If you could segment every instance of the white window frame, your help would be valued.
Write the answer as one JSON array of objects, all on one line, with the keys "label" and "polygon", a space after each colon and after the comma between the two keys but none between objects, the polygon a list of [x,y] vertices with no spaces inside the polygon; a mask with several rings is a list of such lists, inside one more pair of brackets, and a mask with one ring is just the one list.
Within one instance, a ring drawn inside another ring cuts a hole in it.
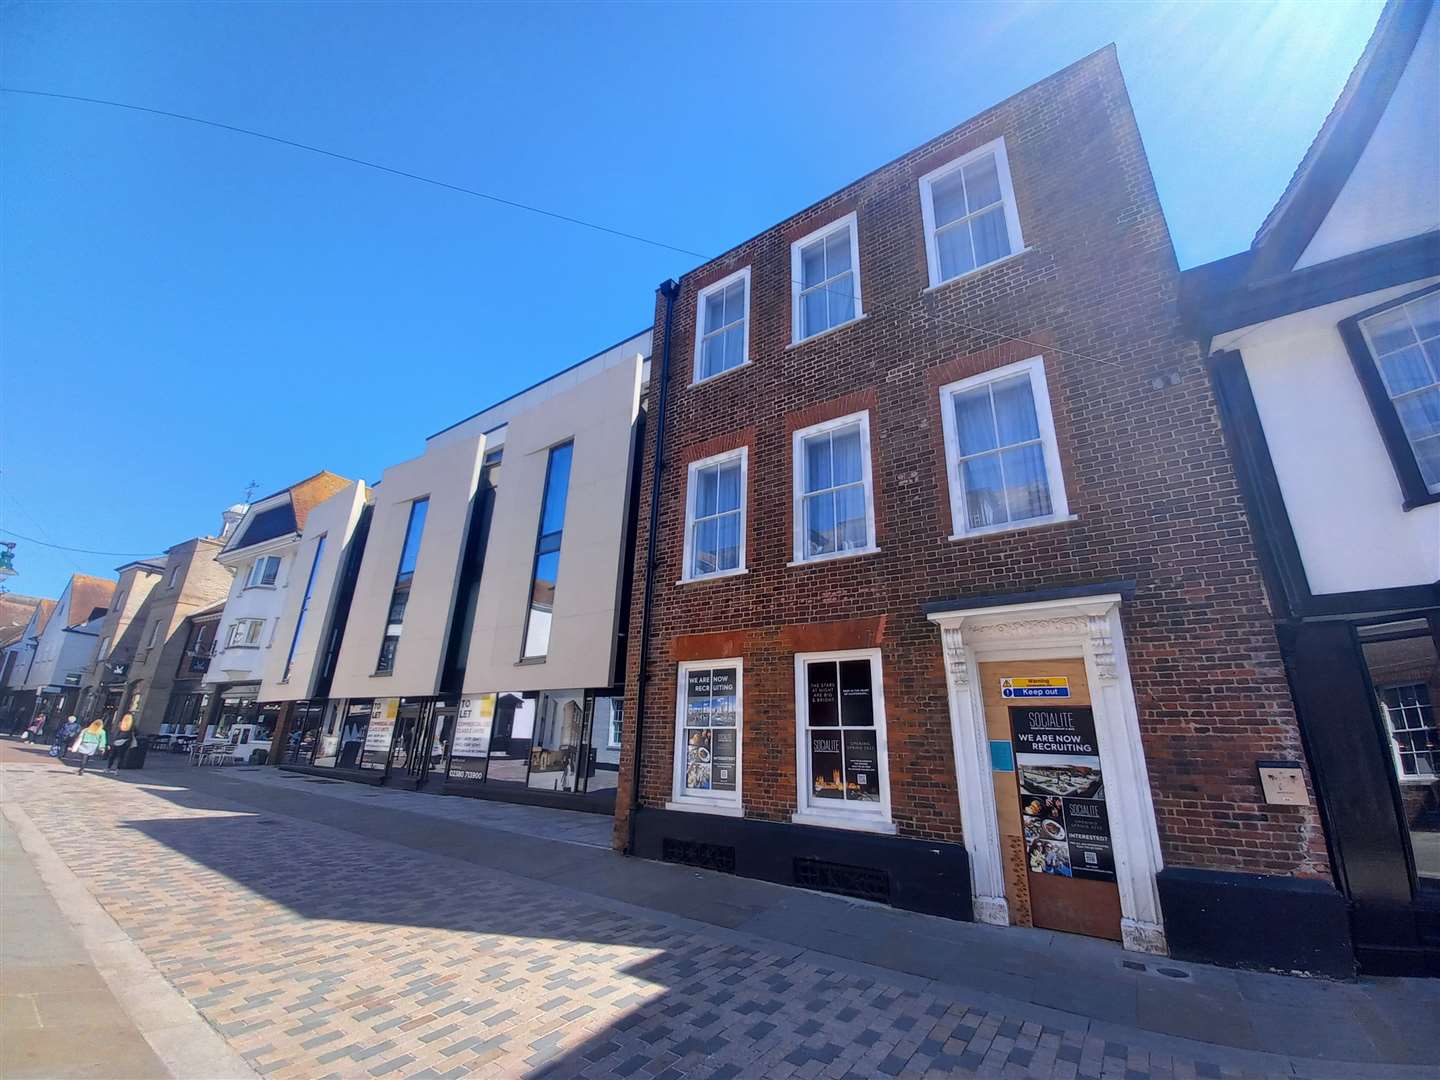
[{"label": "white window frame", "polygon": [[[939,397],[952,521],[952,540],[1018,530],[1075,519],[1070,513],[1056,437],[1043,357],[1037,356],[949,383],[939,389]],[[1049,515],[975,528],[967,527],[963,489],[959,467],[960,457],[952,397],[985,384],[1011,378],[1023,372],[1029,375],[1049,484],[1052,511]]]},{"label": "white window frame", "polygon": [[[666,803],[667,809],[702,812],[735,817],[743,817],[743,768],[745,715],[744,710],[744,667],[742,658],[722,658],[679,662],[677,666],[677,685],[672,774],[672,799]],[[685,755],[686,746],[683,735],[685,729],[687,678],[691,670],[733,667],[736,673],[736,791],[706,794],[687,791],[684,783]]]},{"label": "white window frame", "polygon": [[[1003,136],[985,144],[923,175],[919,181],[930,288],[936,288],[974,275],[1024,252],[1026,248],[1021,229]],[[948,279],[942,279],[933,201],[933,184],[988,154],[995,156],[997,177],[1001,190],[1001,198],[1011,249],[1008,254]]]},{"label": "white window frame", "polygon": [[[708,382],[750,365],[751,359],[749,346],[752,326],[751,317],[751,267],[747,265],[733,273],[707,286],[698,293],[696,303],[696,327],[694,357],[692,373],[692,386]],[[738,280],[743,280],[745,287],[744,310],[743,319],[744,325],[742,358],[739,364],[711,375],[702,377],[701,370],[705,332],[705,308],[709,298],[717,293],[723,297],[724,291]]]},{"label": "white window frame", "polygon": [[[748,521],[748,447],[741,447],[689,463],[687,474],[685,526],[682,576],[679,583],[703,581],[748,573],[746,536]],[[696,521],[695,502],[698,492],[697,473],[704,468],[727,463],[736,459],[740,462],[740,484],[739,563],[735,568],[703,574],[693,574],[694,534]]]},{"label": "white window frame", "polygon": [[[864,317],[858,238],[858,212],[851,212],[824,225],[791,244],[792,347],[817,338],[859,321]],[[826,238],[842,229],[849,229],[852,276],[854,283],[855,310],[852,318],[806,337],[802,336],[801,301],[803,274],[801,252],[803,248],[822,238]]]},{"label": "white window frame", "polygon": [[[1428,695],[1429,691],[1428,683],[1416,681],[1401,683],[1391,683],[1377,688],[1377,697],[1384,722],[1396,778],[1400,784],[1434,784],[1437,779],[1436,774],[1416,773],[1407,775],[1404,770],[1402,754],[1397,738],[1394,715],[1383,697],[1388,690],[1401,690],[1418,685],[1425,687]],[[1430,704],[1432,722],[1434,721],[1436,704],[1432,696]],[[1405,728],[1406,733],[1417,729]]]},{"label": "white window frame", "polygon": [[607,749],[614,750],[621,749],[623,740],[623,725],[624,721],[623,702],[618,703],[612,703],[610,715],[607,726]]},{"label": "white window frame", "polygon": [[[856,557],[878,552],[874,506],[874,488],[870,439],[869,410],[863,410],[797,430],[792,434],[792,551],[794,558],[788,565],[796,566],[843,558]],[[865,492],[867,543],[864,548],[806,556],[804,513],[804,460],[803,447],[806,438],[851,425],[857,421],[861,424],[861,463]]]},{"label": "white window frame", "polygon": [[[795,750],[797,789],[797,809],[790,819],[795,823],[889,834],[897,833],[891,813],[890,768],[883,677],[882,651],[878,648],[802,653],[794,655],[795,713]],[[875,723],[877,763],[884,763],[880,773],[880,800],[879,804],[839,800],[813,800],[807,737],[808,714],[806,663],[863,659],[870,660]]]},{"label": "white window frame", "polygon": [[111,637],[107,634],[101,641],[97,653],[97,660],[103,661],[109,654]]},{"label": "white window frame", "polygon": [[[281,558],[277,555],[266,555],[258,558],[252,563],[247,578],[245,588],[274,588],[278,586],[281,567]],[[275,566],[275,574],[273,580],[267,584],[263,582],[264,573],[262,569],[270,560],[274,560]]]},{"label": "white window frame", "polygon": [[175,587],[180,568],[180,566],[176,565],[171,568],[167,584],[167,588],[173,588]]},{"label": "white window frame", "polygon": [[256,648],[260,647],[266,621],[265,619],[239,618],[231,626],[226,647]]},{"label": "white window frame", "polygon": [[152,649],[156,647],[162,627],[162,623],[158,619],[152,625],[146,649]]}]

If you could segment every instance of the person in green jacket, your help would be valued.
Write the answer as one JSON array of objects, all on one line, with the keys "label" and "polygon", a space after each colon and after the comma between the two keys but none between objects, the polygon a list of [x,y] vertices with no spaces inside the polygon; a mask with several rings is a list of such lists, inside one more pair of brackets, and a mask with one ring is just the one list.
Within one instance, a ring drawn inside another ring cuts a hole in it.
[{"label": "person in green jacket", "polygon": [[103,722],[98,718],[81,731],[71,749],[81,756],[78,774],[82,776],[90,759],[98,754],[104,754],[107,744],[107,735]]}]

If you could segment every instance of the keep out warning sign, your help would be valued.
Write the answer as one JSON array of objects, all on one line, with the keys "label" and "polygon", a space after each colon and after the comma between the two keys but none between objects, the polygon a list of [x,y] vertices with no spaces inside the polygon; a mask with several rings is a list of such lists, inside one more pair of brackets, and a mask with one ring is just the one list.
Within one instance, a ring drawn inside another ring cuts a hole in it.
[{"label": "keep out warning sign", "polygon": [[1000,681],[1002,697],[1009,699],[1064,699],[1070,697],[1069,678],[1056,676],[1024,678],[1016,677],[1002,677]]}]

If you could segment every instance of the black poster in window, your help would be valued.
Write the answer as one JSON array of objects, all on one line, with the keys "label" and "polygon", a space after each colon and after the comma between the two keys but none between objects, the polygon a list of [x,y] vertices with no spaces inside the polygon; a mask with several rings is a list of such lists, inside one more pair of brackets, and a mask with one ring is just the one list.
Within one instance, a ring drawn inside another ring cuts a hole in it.
[{"label": "black poster in window", "polygon": [[837,674],[837,664],[833,661],[807,663],[807,694],[808,722],[811,727],[834,726],[839,723]]},{"label": "black poster in window", "polygon": [[736,731],[733,728],[713,731],[711,782],[712,789],[718,791],[735,791],[737,776],[737,748]]},{"label": "black poster in window", "polygon": [[710,725],[711,699],[711,671],[707,669],[689,670],[687,674],[686,703],[686,726],[703,727]]},{"label": "black poster in window", "polygon": [[810,760],[813,794],[817,798],[844,799],[845,787],[842,748],[842,737],[839,730],[829,731],[811,731],[810,736]]},{"label": "black poster in window", "polygon": [[874,727],[874,707],[871,662],[867,659],[840,661],[841,721],[843,725]]},{"label": "black poster in window", "polygon": [[851,801],[880,802],[879,769],[876,732],[872,730],[846,730],[843,735],[844,769],[846,784],[846,797]]},{"label": "black poster in window", "polygon": [[1096,880],[1115,880],[1115,866],[1093,712],[1089,707],[1047,706],[1009,707],[1029,871]]},{"label": "black poster in window", "polygon": [[711,721],[715,727],[734,727],[736,720],[736,707],[737,673],[734,668],[717,668],[710,672],[710,692],[712,697],[711,712]]}]

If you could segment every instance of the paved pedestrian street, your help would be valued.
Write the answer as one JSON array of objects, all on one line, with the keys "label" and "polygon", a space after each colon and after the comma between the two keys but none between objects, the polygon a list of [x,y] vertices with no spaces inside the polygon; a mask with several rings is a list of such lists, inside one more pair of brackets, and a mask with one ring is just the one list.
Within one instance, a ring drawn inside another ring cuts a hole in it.
[{"label": "paved pedestrian street", "polygon": [[[154,968],[256,1074],[271,1077],[605,1077],[655,1078],[952,1076],[1158,1078],[1308,1075],[1292,1060],[1216,1049],[1213,1054],[1160,1052],[1158,1040],[1116,1038],[1095,1028],[1006,1014],[962,991],[790,946],[427,850],[424,836],[452,822],[407,812],[401,832],[380,838],[313,819],[338,814],[356,821],[370,800],[426,800],[453,816],[476,803],[338,785],[341,791],[271,769],[251,780],[174,769],[81,777],[50,762],[12,755],[2,774],[6,816],[40,836]],[[542,858],[601,858],[614,876],[640,864],[601,852],[593,844],[609,823],[597,817],[560,830],[570,839],[525,835],[518,824],[465,827],[477,849],[516,844]],[[1334,1063],[1309,1075],[1363,1075],[1362,1066]],[[5,1076],[54,1074],[11,1060]],[[703,891],[710,876],[666,867]],[[579,815],[510,807],[522,815]],[[220,792],[253,792],[245,802]],[[1424,1075],[1401,1067],[1389,1075]]]}]

